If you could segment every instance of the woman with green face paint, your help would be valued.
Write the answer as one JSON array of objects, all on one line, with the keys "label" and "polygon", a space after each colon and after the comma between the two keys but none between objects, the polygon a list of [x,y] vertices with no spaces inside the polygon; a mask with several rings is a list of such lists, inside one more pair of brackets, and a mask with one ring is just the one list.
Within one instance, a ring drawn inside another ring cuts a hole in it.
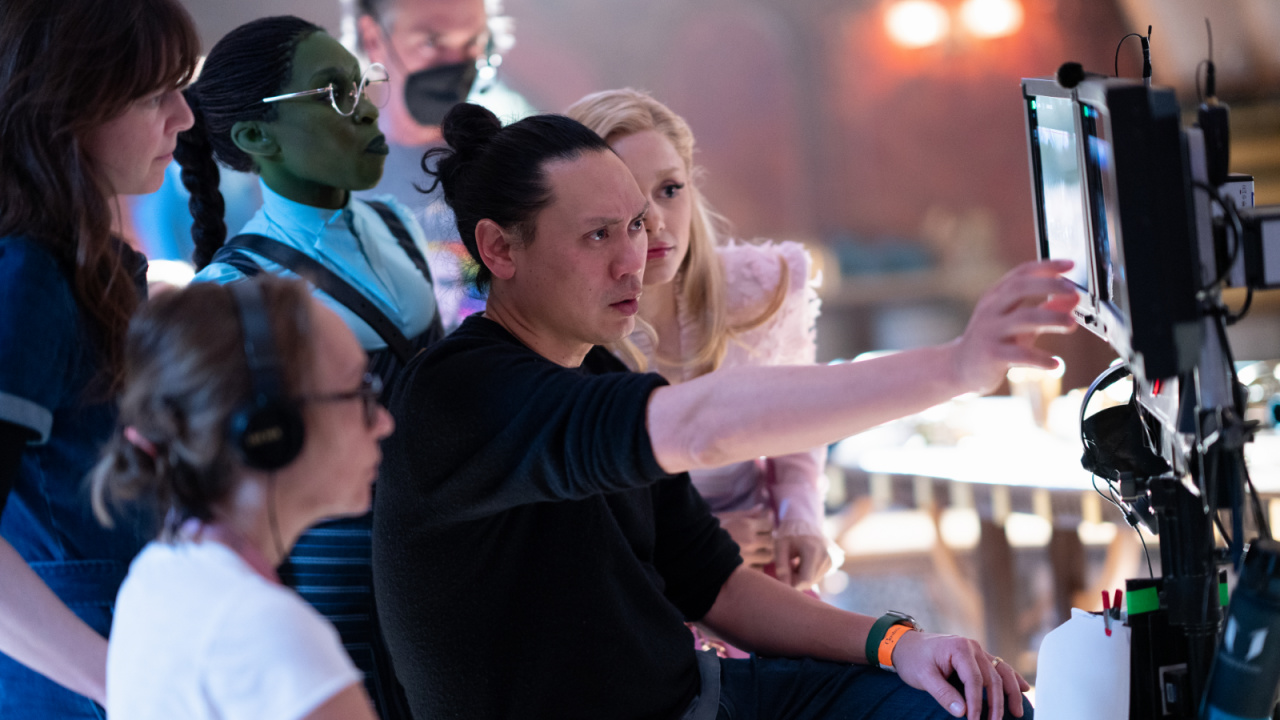
[{"label": "woman with green face paint", "polygon": [[[424,254],[425,238],[408,210],[389,197],[369,203],[352,197],[352,192],[373,188],[380,178],[388,147],[377,125],[378,105],[386,88],[386,70],[376,64],[362,70],[357,59],[318,26],[294,16],[257,19],[230,32],[210,51],[197,82],[184,91],[195,116],[195,127],[181,135],[175,156],[190,194],[198,281],[233,282],[262,273],[303,276],[314,285],[316,297],[346,321],[371,357],[370,369],[388,385],[409,358],[444,335]],[[370,564],[370,517],[326,523],[303,535],[279,575],[336,624],[353,659],[366,674],[366,686],[383,718],[407,717],[375,619]],[[219,163],[238,171],[259,173],[264,205],[238,235],[228,240],[218,185]]]}]

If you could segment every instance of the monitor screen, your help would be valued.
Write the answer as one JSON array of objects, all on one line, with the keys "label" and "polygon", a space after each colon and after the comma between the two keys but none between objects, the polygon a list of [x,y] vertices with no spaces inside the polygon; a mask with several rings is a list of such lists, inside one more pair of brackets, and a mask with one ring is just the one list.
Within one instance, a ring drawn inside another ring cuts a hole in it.
[{"label": "monitor screen", "polygon": [[1040,196],[1044,239],[1048,258],[1071,259],[1076,265],[1066,276],[1084,291],[1088,290],[1090,249],[1085,181],[1081,171],[1076,118],[1076,104],[1069,98],[1046,96],[1033,96],[1028,99],[1038,161],[1037,183]]},{"label": "monitor screen", "polygon": [[1086,141],[1089,195],[1091,199],[1094,254],[1097,264],[1097,296],[1099,302],[1117,303],[1117,290],[1124,282],[1124,267],[1115,256],[1112,238],[1117,236],[1118,201],[1114,196],[1114,187],[1106,182],[1115,172],[1112,144],[1107,134],[1106,124],[1099,121],[1099,111],[1082,102],[1079,106]]},{"label": "monitor screen", "polygon": [[1076,321],[1103,339],[1127,362],[1141,380],[1168,379],[1192,369],[1198,359],[1204,327],[1198,296],[1202,283],[1190,177],[1185,166],[1186,150],[1179,106],[1174,91],[1124,79],[1088,78],[1073,88],[1064,88],[1049,78],[1025,78],[1022,83],[1039,258],[1071,259],[1076,265],[1068,275],[1082,295],[1074,310]]}]

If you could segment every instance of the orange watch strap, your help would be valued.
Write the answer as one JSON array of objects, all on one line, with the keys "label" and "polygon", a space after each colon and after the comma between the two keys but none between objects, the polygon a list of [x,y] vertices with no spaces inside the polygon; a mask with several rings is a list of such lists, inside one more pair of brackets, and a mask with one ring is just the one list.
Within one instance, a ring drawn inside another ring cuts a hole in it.
[{"label": "orange watch strap", "polygon": [[877,650],[877,659],[879,664],[884,667],[893,667],[892,658],[893,651],[902,636],[914,629],[910,625],[902,624],[898,624],[889,628],[884,638],[880,643]]}]

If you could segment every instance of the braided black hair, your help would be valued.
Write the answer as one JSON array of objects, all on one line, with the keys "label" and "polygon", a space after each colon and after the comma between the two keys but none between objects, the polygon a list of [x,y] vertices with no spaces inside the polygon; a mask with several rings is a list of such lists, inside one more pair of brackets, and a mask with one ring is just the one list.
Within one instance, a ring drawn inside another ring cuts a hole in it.
[{"label": "braided black hair", "polygon": [[263,98],[279,94],[291,77],[294,54],[299,43],[308,36],[323,29],[311,22],[292,16],[277,16],[255,20],[238,27],[222,38],[209,53],[197,82],[186,89],[185,94],[195,117],[195,126],[180,135],[175,157],[182,167],[182,182],[191,194],[189,205],[193,217],[194,263],[198,269],[205,267],[226,240],[226,227],[223,219],[225,204],[218,187],[220,163],[240,172],[256,171],[253,159],[233,143],[231,131],[235,123],[243,121],[274,121],[278,113],[275,105],[261,102]]}]

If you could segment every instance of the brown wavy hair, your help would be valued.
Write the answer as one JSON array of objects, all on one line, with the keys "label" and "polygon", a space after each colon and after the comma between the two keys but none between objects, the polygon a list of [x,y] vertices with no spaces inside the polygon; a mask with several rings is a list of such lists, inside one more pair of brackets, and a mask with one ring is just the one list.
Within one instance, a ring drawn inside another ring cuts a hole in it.
[{"label": "brown wavy hair", "polygon": [[[124,373],[117,426],[91,476],[91,503],[100,522],[110,527],[113,507],[142,503],[164,520],[163,535],[169,538],[186,519],[214,520],[215,507],[232,495],[239,483],[240,459],[226,437],[232,415],[251,401],[253,381],[245,354],[244,332],[229,286],[212,283],[194,283],[185,288],[162,293],[142,307],[129,325],[124,356]],[[245,282],[260,284],[286,396],[297,396],[310,380],[314,361],[310,292],[303,281],[266,274]],[[125,436],[126,426],[152,446],[145,451]]]},{"label": "brown wavy hair", "polygon": [[197,66],[200,42],[190,15],[176,0],[6,0],[0,3],[0,166],[0,236],[25,235],[47,247],[64,269],[100,353],[106,388],[116,388],[120,377],[123,341],[129,318],[140,302],[132,275],[123,263],[118,240],[112,237],[114,196],[105,190],[107,181],[84,150],[84,141],[90,130],[122,114],[135,101],[157,91],[184,86]]}]

